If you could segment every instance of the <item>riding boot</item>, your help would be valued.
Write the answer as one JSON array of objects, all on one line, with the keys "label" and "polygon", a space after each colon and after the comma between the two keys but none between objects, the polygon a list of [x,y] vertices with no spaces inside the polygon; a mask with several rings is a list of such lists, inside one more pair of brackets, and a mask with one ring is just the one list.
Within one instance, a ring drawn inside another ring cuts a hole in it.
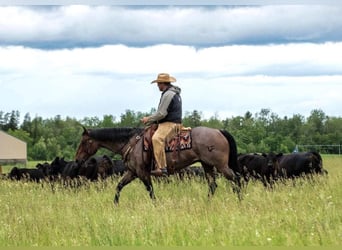
[{"label": "riding boot", "polygon": [[168,173],[166,166],[165,168],[157,168],[153,170],[151,170],[151,174],[155,176],[160,176],[169,174]]}]

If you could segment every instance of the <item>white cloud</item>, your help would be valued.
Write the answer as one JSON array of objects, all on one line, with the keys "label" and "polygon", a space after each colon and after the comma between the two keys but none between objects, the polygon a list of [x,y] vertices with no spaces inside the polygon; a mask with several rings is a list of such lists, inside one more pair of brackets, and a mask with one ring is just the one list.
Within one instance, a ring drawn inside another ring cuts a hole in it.
[{"label": "white cloud", "polygon": [[0,83],[2,98],[0,110],[8,111],[13,109],[49,117],[59,114],[82,118],[86,116],[100,116],[111,113],[117,117],[127,109],[146,112],[157,106],[160,94],[156,87],[149,82],[160,72],[169,72],[177,78],[177,83],[182,89],[184,111],[200,110],[208,117],[216,113],[220,116],[241,115],[248,110],[254,113],[263,108],[269,108],[281,115],[290,115],[297,113],[308,115],[311,110],[320,108],[330,115],[341,115],[342,98],[342,63],[337,51],[341,51],[342,43],[327,43],[323,44],[300,44],[253,46],[229,46],[208,48],[197,50],[188,46],[160,45],[142,48],[134,48],[121,45],[106,46],[95,48],[53,50],[49,51],[14,46],[10,47],[0,47]]},{"label": "white cloud", "polygon": [[[296,114],[309,115],[311,110],[316,109],[321,109],[331,115],[340,116],[341,114],[340,106],[342,103],[342,86],[341,84],[342,76],[313,76],[297,77],[265,76],[245,76],[241,77],[233,77],[215,78],[204,81],[199,79],[195,80],[198,86],[191,85],[186,82],[183,85],[184,95],[186,95],[185,102],[189,110],[197,109],[202,111],[211,116],[216,112],[221,116],[232,115],[243,115],[247,110],[253,113],[258,112],[263,108],[269,108],[279,115],[289,115]],[[191,90],[196,87],[196,96]]]},{"label": "white cloud", "polygon": [[272,5],[248,7],[217,6],[213,7],[190,6],[139,7],[67,5],[58,7],[36,7],[32,8],[26,7],[8,6],[0,7],[0,37],[2,42],[8,44],[22,44],[27,43],[38,46],[78,46],[82,44],[97,44],[120,43],[139,46],[163,43],[203,46],[230,44],[252,44],[306,41],[309,42],[338,41],[342,39],[341,27],[342,21],[342,7],[338,5]]},{"label": "white cloud", "polygon": [[[212,7],[172,7],[69,6],[37,7],[0,6],[0,71],[1,111],[17,110],[50,118],[58,114],[79,117],[112,114],[117,117],[127,109],[138,111],[147,111],[157,106],[160,94],[156,87],[149,82],[160,72],[169,72],[178,79],[177,84],[181,87],[185,111],[200,110],[208,118],[216,113],[221,117],[241,115],[248,110],[253,113],[267,107],[280,115],[291,115],[298,112],[307,116],[312,109],[321,108],[329,115],[341,115],[342,98],[342,62],[338,52],[342,50],[342,7],[338,5],[299,5]],[[88,47],[93,44],[102,46]]]},{"label": "white cloud", "polygon": [[56,50],[48,51],[15,46],[9,47],[0,47],[0,71],[26,73],[30,75],[62,75],[66,76],[80,74],[92,74],[105,75],[109,74],[148,75],[155,72],[168,71],[184,74],[202,75],[203,77],[214,76],[267,75],[317,75],[342,74],[342,62],[339,55],[336,51],[342,51],[342,41],[341,43],[307,44],[268,45],[258,46],[234,46],[214,47],[197,50],[190,46],[159,45],[141,48],[134,48],[121,45],[111,45],[95,48],[84,48]]}]

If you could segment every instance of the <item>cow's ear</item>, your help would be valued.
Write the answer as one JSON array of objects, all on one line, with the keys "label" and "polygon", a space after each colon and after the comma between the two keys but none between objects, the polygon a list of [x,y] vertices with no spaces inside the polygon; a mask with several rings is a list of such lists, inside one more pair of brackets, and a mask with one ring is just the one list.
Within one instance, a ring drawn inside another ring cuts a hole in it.
[{"label": "cow's ear", "polygon": [[283,155],[283,153],[279,153],[275,156],[278,158],[282,157]]},{"label": "cow's ear", "polygon": [[266,153],[262,153],[262,156],[266,158],[267,158],[267,154]]}]

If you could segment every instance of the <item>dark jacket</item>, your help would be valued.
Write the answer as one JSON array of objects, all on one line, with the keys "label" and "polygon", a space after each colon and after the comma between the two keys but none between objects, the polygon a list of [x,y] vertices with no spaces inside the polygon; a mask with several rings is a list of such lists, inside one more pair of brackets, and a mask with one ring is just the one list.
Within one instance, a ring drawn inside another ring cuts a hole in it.
[{"label": "dark jacket", "polygon": [[149,125],[153,123],[159,123],[168,122],[181,123],[182,121],[182,102],[180,94],[181,90],[179,87],[171,85],[171,87],[166,90],[162,93],[158,108],[158,109],[155,113],[150,116],[147,125]]}]

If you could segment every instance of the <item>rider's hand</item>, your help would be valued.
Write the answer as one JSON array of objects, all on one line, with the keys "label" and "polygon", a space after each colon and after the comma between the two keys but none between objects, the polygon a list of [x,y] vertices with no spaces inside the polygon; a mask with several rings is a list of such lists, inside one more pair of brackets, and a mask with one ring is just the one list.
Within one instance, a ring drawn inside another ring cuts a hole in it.
[{"label": "rider's hand", "polygon": [[147,123],[149,118],[147,117],[143,117],[141,120],[142,123],[146,124]]}]

